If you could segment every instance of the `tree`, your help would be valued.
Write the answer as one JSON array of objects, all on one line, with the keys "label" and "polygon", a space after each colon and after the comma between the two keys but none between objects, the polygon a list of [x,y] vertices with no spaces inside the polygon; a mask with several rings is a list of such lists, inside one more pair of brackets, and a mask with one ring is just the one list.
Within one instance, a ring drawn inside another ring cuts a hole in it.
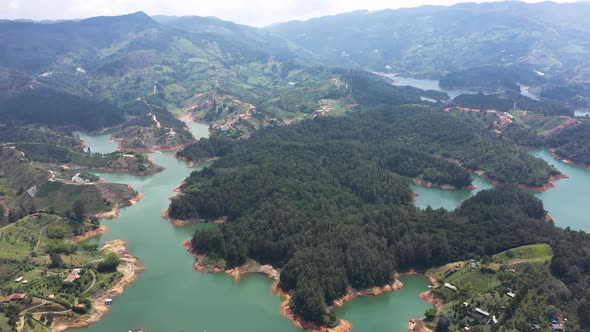
[{"label": "tree", "polygon": [[22,218],[22,213],[20,210],[16,209],[12,209],[9,211],[8,218],[8,223],[13,223],[17,221]]},{"label": "tree", "polygon": [[436,317],[437,312],[435,308],[430,308],[425,311],[425,320],[429,322],[433,321]]},{"label": "tree", "polygon": [[437,325],[436,324],[435,332],[448,332],[450,327],[451,323],[449,316],[446,314],[444,313],[440,315]]},{"label": "tree", "polygon": [[98,263],[97,268],[98,272],[104,273],[115,272],[117,268],[117,267],[120,263],[120,259],[117,254],[113,253],[114,252],[109,252],[106,256],[102,262]]},{"label": "tree", "polygon": [[0,204],[0,224],[3,224],[5,220],[5,211],[4,206]]},{"label": "tree", "polygon": [[79,223],[83,223],[85,217],[86,209],[84,202],[80,200],[77,200],[73,203],[72,208],[72,217],[75,221]]},{"label": "tree", "polygon": [[60,267],[63,263],[63,261],[60,255],[52,252],[52,253],[49,254],[51,262],[50,266],[51,268],[55,268]]},{"label": "tree", "polygon": [[585,299],[584,299],[579,303],[578,308],[578,312],[577,312],[580,323],[583,327],[587,327],[590,326],[590,303]]}]

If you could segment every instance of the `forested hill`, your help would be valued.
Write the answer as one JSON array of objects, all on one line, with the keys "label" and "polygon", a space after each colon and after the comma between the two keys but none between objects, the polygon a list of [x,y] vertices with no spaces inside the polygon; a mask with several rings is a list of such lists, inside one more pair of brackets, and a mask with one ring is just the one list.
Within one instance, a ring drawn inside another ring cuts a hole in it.
[{"label": "forested hill", "polygon": [[223,258],[229,267],[243,264],[250,258],[282,268],[280,286],[293,294],[292,308],[305,319],[325,325],[336,325],[336,318],[326,311],[335,299],[343,295],[349,287],[360,289],[392,282],[394,271],[410,267],[430,266],[460,259],[488,255],[522,244],[546,240],[553,227],[544,221],[545,212],[540,201],[513,186],[500,186],[492,192],[466,202],[461,209],[453,213],[429,209],[423,212],[414,207],[408,179],[397,174],[404,166],[408,170],[431,168],[433,172],[461,175],[461,170],[454,165],[426,154],[402,149],[396,142],[404,137],[383,139],[398,129],[376,125],[388,120],[385,114],[371,123],[358,119],[323,119],[292,126],[271,129],[255,134],[249,141],[237,144],[223,157],[201,172],[194,172],[182,188],[183,193],[172,201],[169,213],[172,218],[201,218],[212,219],[227,216],[227,222],[219,227],[195,233],[192,242],[194,249],[215,259]]},{"label": "forested hill", "polygon": [[[220,139],[204,140],[178,153],[181,156],[194,161],[230,152],[227,157],[232,159],[238,165],[240,158],[272,158],[289,152],[276,151],[276,155],[265,151],[276,150],[272,146],[307,144],[317,146],[319,157],[323,154],[333,155],[327,144],[338,145],[344,142],[361,147],[362,158],[373,161],[378,166],[404,176],[457,187],[465,187],[470,185],[471,181],[466,169],[482,170],[492,179],[506,183],[517,183],[534,187],[545,185],[551,176],[559,173],[544,162],[529,155],[512,144],[467,122],[438,111],[420,110],[413,107],[392,109],[387,107],[381,110],[367,110],[355,113],[349,117],[318,119],[287,127],[267,130],[260,133],[250,142],[235,144]],[[457,160],[462,166],[449,161]],[[303,153],[302,158],[310,158]],[[261,146],[267,147],[261,150]]]},{"label": "forested hill", "polygon": [[[543,311],[550,304],[563,308],[572,325],[585,324],[586,293],[569,291],[588,286],[587,254],[581,247],[574,256],[568,252],[572,239],[586,249],[588,235],[560,231],[544,220],[546,214],[541,201],[512,185],[499,185],[494,190],[481,192],[453,212],[428,209],[421,211],[413,205],[409,177],[420,177],[436,181],[470,181],[466,169],[435,155],[458,156],[484,163],[490,170],[497,166],[500,175],[505,167],[510,167],[509,176],[547,175],[547,166],[502,141],[480,136],[467,124],[441,112],[422,110],[406,110],[402,109],[368,110],[337,118],[319,118],[288,126],[270,128],[254,133],[250,140],[237,142],[218,137],[203,140],[183,152],[199,158],[215,155],[222,157],[201,171],[192,173],[182,187],[182,194],[173,199],[169,211],[170,217],[190,220],[228,218],[224,224],[196,232],[192,239],[193,249],[225,268],[237,267],[250,259],[281,268],[280,287],[292,294],[291,307],[304,319],[328,326],[337,325],[338,319],[327,309],[351,288],[360,289],[392,283],[394,272],[413,267],[429,267],[449,262],[492,255],[512,247],[539,242],[551,243],[556,249],[555,274],[561,281],[548,274],[545,280],[552,285],[565,283],[568,306],[562,304],[538,282],[526,285],[536,292],[535,310]],[[503,326],[514,326],[515,322],[507,317]]]},{"label": "forested hill", "polygon": [[394,10],[384,10],[371,12],[361,11],[312,19],[304,22],[297,21],[271,25],[268,29],[309,50],[324,62],[340,66],[359,67],[380,71],[388,70],[415,75],[441,76],[446,73],[480,66],[513,63],[523,63],[534,65],[536,69],[551,76],[564,74],[572,78],[583,80],[588,78],[588,73],[590,46],[588,42],[589,28],[586,22],[590,11],[588,3],[559,4],[548,2],[534,4],[512,1],[477,4],[473,3],[459,4],[450,7],[432,6]]}]

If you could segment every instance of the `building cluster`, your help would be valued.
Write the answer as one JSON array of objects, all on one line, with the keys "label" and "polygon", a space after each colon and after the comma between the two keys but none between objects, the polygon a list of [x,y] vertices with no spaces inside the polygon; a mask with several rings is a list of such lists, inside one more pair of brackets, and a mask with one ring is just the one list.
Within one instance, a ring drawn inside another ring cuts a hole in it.
[{"label": "building cluster", "polygon": [[73,269],[71,273],[68,275],[64,281],[64,282],[69,283],[71,283],[81,277],[81,273],[82,269],[78,268],[77,269]]},{"label": "building cluster", "polygon": [[81,184],[90,182],[90,181],[81,177],[80,178],[80,173],[76,173],[71,179],[72,182],[77,183],[81,183]]}]

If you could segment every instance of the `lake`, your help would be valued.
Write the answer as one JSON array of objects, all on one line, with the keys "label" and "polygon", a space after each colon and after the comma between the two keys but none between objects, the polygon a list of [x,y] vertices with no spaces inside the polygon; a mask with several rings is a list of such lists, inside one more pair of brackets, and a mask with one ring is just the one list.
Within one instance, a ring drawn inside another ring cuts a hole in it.
[{"label": "lake", "polygon": [[[556,225],[562,227],[570,227],[574,229],[590,232],[590,173],[582,167],[565,163],[554,158],[548,150],[531,150],[531,154],[544,160],[555,167],[569,178],[556,181],[556,187],[544,192],[537,192],[531,193],[543,201],[545,208],[554,219]],[[416,201],[417,207],[424,208],[429,205],[433,208],[444,208],[448,210],[452,210],[465,200],[474,195],[481,189],[491,189],[493,185],[474,174],[474,184],[478,189],[473,191],[451,190],[444,190],[436,188],[429,188],[412,185],[412,189],[419,195]]]},{"label": "lake", "polygon": [[353,331],[394,331],[398,332],[407,331],[408,319],[422,317],[425,311],[433,306],[421,300],[416,301],[417,294],[427,291],[429,283],[427,279],[421,276],[414,275],[400,277],[405,287],[398,291],[386,293],[379,296],[358,298],[346,304],[342,307],[336,310],[336,315],[351,322],[353,326]]},{"label": "lake", "polygon": [[454,210],[457,207],[464,201],[478,192],[484,190],[493,188],[493,185],[475,174],[472,174],[473,179],[473,185],[478,189],[474,190],[446,190],[434,187],[432,188],[411,184],[411,188],[417,195],[415,205],[421,208],[425,208],[429,205],[434,208],[443,208],[450,211]]},{"label": "lake", "polygon": [[[398,76],[391,74],[379,74],[392,80],[392,84],[396,86],[409,86],[417,88],[425,91],[430,90],[438,91],[447,93],[452,101],[457,96],[463,94],[473,94],[479,92],[466,89],[445,89],[439,86],[439,81],[430,79],[420,79],[408,77],[404,77]],[[521,95],[538,101],[540,97],[529,92],[528,88],[521,87],[520,90]]]},{"label": "lake", "polygon": [[448,93],[450,100],[452,100],[459,95],[464,94],[475,93],[465,89],[449,89],[451,90],[444,89],[439,86],[439,81],[435,80],[427,79],[420,79],[407,77],[403,77],[391,75],[383,75],[387,77],[392,80],[392,84],[396,86],[409,86],[417,88],[425,91],[430,90]]},{"label": "lake", "polygon": [[[198,227],[216,227],[212,225],[197,224],[182,228],[175,227],[160,217],[168,206],[174,189],[195,169],[188,168],[186,163],[173,158],[172,153],[154,153],[149,155],[156,163],[165,167],[165,171],[154,175],[142,177],[118,173],[95,172],[106,181],[129,184],[145,197],[134,206],[122,209],[118,219],[103,222],[108,228],[108,232],[87,242],[101,244],[108,240],[119,239],[127,241],[130,254],[138,257],[145,268],[136,281],[126,288],[124,294],[114,299],[111,310],[98,322],[80,330],[87,332],[110,332],[144,328],[147,332],[172,331],[210,332],[219,331],[254,331],[302,331],[280,313],[281,298],[271,293],[272,281],[261,275],[246,275],[236,284],[231,277],[222,273],[212,274],[196,272],[192,267],[195,259],[181,245]],[[420,276],[411,276],[402,278],[407,287],[400,291],[369,299],[356,299],[338,310],[338,314],[352,322],[355,331],[374,331],[373,326],[380,326],[379,331],[400,332],[409,319],[420,317],[430,305],[420,299],[419,294],[427,290],[428,279]],[[92,151],[112,152],[117,147],[108,148],[108,135],[91,137],[84,135]],[[208,133],[207,125],[193,124],[190,131],[198,134],[197,138],[206,137]]]},{"label": "lake", "polygon": [[75,131],[72,135],[78,136],[84,141],[86,142],[87,147],[90,147],[92,153],[109,153],[118,150],[118,144],[110,139],[110,134],[104,134],[92,136],[80,131]]}]

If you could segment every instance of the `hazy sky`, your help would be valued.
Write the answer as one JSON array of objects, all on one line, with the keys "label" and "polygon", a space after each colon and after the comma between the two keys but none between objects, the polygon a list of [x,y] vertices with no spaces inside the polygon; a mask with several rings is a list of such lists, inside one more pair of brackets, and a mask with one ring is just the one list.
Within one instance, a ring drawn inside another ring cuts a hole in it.
[{"label": "hazy sky", "polygon": [[[445,0],[329,0],[161,0],[0,0],[0,18],[9,19],[25,18],[38,20],[47,19],[62,19],[83,18],[104,15],[116,15],[139,11],[143,11],[149,14],[216,16],[223,19],[245,24],[257,26],[263,26],[276,22],[300,19],[304,19],[362,9],[376,10],[387,8],[414,7],[426,4],[447,5],[467,1]],[[574,2],[565,0],[558,0],[555,2]],[[533,0],[526,2],[539,2]]]}]

